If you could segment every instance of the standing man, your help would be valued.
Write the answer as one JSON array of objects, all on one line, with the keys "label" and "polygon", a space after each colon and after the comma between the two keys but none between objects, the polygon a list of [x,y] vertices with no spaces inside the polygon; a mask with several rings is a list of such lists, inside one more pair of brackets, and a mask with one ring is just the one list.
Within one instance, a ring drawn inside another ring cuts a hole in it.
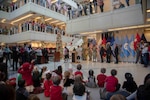
[{"label": "standing man", "polygon": [[144,67],[147,67],[149,62],[149,58],[148,47],[148,43],[144,43],[144,48],[142,50],[142,59],[144,63]]},{"label": "standing man", "polygon": [[15,45],[12,49],[12,53],[13,65],[13,71],[16,70],[17,72],[18,69],[18,65],[19,53],[17,50],[17,47]]},{"label": "standing man", "polygon": [[97,12],[97,0],[93,0],[94,8],[96,14]]},{"label": "standing man", "polygon": [[106,47],[106,53],[107,63],[110,63],[111,55],[112,52],[110,44],[107,44]]},{"label": "standing man", "polygon": [[105,52],[105,50],[103,46],[101,44],[100,51],[100,55],[102,64],[103,62],[103,56]]},{"label": "standing man", "polygon": [[118,64],[118,56],[119,52],[118,49],[118,45],[116,44],[114,52],[116,61],[115,64]]}]

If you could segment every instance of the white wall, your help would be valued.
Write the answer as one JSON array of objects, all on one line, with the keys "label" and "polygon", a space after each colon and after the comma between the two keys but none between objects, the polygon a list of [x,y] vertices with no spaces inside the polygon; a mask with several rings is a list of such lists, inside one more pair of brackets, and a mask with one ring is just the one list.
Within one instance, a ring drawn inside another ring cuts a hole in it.
[{"label": "white wall", "polygon": [[[30,31],[26,31],[28,32],[24,32],[12,35],[0,35],[0,42],[5,43],[17,43],[24,42],[35,41],[39,41],[52,42],[56,42],[56,36],[58,35],[54,34],[50,34],[41,32]],[[62,42],[65,43],[70,43],[72,41],[73,37],[63,36],[62,37]],[[80,40],[78,39],[80,38],[73,38],[77,40],[76,41]]]}]

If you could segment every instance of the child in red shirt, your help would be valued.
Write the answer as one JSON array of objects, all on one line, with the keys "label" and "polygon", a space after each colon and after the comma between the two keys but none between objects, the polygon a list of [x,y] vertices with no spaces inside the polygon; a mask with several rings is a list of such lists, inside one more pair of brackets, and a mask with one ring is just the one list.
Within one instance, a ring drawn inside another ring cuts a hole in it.
[{"label": "child in red shirt", "polygon": [[105,81],[107,76],[105,75],[106,69],[105,68],[101,68],[101,72],[98,76],[97,74],[97,84],[100,88],[99,94],[100,92],[100,98],[103,99],[105,98],[105,94],[103,92],[105,88],[104,87]]},{"label": "child in red shirt", "polygon": [[50,88],[50,100],[63,100],[62,95],[62,90],[63,90],[61,86],[59,86],[59,85],[61,81],[61,80],[60,76],[54,76],[53,79],[53,84]]},{"label": "child in red shirt", "polygon": [[80,75],[82,78],[83,80],[83,73],[81,72],[82,66],[83,65],[79,64],[77,66],[77,70],[74,74],[76,77],[76,75]]},{"label": "child in red shirt", "polygon": [[109,92],[113,92],[117,91],[120,87],[119,86],[118,80],[115,76],[117,75],[117,71],[114,69],[112,69],[111,72],[111,76],[108,76],[105,81],[106,83],[106,91]]},{"label": "child in red shirt", "polygon": [[105,80],[107,76],[105,75],[106,69],[105,68],[101,68],[101,74],[97,75],[97,79],[98,83],[97,83],[99,87],[104,87]]},{"label": "child in red shirt", "polygon": [[44,82],[44,95],[47,97],[51,96],[50,95],[50,88],[53,84],[52,80],[51,79],[51,75],[52,74],[48,73],[46,75],[46,80]]}]

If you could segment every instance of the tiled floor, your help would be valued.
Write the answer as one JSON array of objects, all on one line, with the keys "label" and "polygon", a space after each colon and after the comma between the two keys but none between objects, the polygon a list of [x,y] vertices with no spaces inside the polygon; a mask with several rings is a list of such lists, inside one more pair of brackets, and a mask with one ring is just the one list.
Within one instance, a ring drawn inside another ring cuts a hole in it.
[{"label": "tiled floor", "polygon": [[[118,73],[116,77],[119,79],[119,83],[123,84],[123,81],[125,81],[124,75],[127,71],[128,72],[132,73],[135,81],[136,81],[137,85],[143,84],[144,76],[145,78],[146,74],[150,73],[150,67],[144,68],[146,67],[142,67],[144,66],[140,64],[126,63],[122,63],[120,62],[119,64],[109,63],[92,62],[89,61],[83,61],[81,62],[82,66],[82,70],[84,74],[84,79],[87,80],[88,75],[88,71],[89,69],[93,69],[94,71],[95,76],[97,76],[100,72],[100,68],[104,67],[105,69],[106,67],[106,75],[110,75],[110,71],[111,69],[115,69],[119,72]],[[73,63],[69,62],[68,63],[64,63],[64,61],[59,61],[61,62],[49,62],[48,64],[44,64],[38,65],[37,66],[40,70],[43,66],[47,66],[49,70],[53,70],[57,68],[57,66],[62,65],[63,69],[63,71],[68,70],[68,68],[72,68],[75,72],[77,63]],[[100,100],[99,95],[99,90],[98,88],[92,89],[88,88],[90,91],[91,89],[91,96],[92,100]],[[38,96],[42,99],[40,100],[49,100],[49,98],[45,98],[43,94],[39,94]],[[9,77],[15,77],[18,75],[13,73],[17,73],[15,72],[11,72],[10,70],[9,75]],[[71,100],[70,98],[69,100]]]}]

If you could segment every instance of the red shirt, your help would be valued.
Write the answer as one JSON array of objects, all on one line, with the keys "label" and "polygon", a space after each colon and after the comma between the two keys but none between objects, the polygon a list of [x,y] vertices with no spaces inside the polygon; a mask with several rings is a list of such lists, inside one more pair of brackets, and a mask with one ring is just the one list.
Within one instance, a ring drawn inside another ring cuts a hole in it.
[{"label": "red shirt", "polygon": [[63,100],[62,97],[62,88],[63,87],[59,86],[52,85],[50,88],[50,100]]},{"label": "red shirt", "polygon": [[117,78],[113,76],[108,76],[110,77],[107,77],[105,81],[106,83],[106,89],[108,92],[112,92],[116,91],[116,87],[118,83],[118,79]]},{"label": "red shirt", "polygon": [[77,75],[81,75],[81,77],[83,77],[83,73],[81,71],[77,71],[73,74],[76,76]]},{"label": "red shirt", "polygon": [[32,64],[28,64],[30,63],[26,62],[22,65],[23,66],[18,69],[18,74],[19,72],[22,76],[22,79],[24,79],[26,83],[26,86],[33,85],[32,74],[31,74],[34,67],[34,65]]},{"label": "red shirt", "polygon": [[97,83],[99,87],[104,87],[105,80],[107,76],[103,74],[99,74],[97,77],[97,79],[98,83]]},{"label": "red shirt", "polygon": [[50,80],[46,80],[44,83],[44,95],[47,97],[51,96],[50,95],[50,88],[53,84],[54,83]]}]

